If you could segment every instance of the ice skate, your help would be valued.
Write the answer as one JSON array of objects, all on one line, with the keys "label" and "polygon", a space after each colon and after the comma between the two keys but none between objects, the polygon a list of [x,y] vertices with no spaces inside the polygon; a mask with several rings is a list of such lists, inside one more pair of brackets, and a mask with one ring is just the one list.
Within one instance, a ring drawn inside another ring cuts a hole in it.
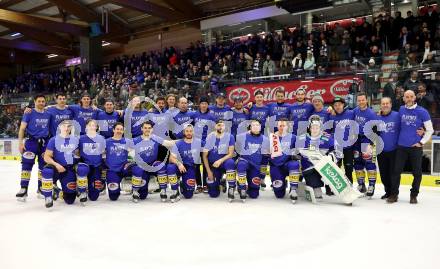
[{"label": "ice skate", "polygon": [[27,198],[28,194],[28,188],[26,187],[22,187],[16,195],[17,200],[23,202],[25,202]]},{"label": "ice skate", "polygon": [[107,194],[106,189],[105,187],[101,190],[100,195],[101,196],[105,196]]},{"label": "ice skate", "polygon": [[180,194],[179,190],[173,190],[171,195],[170,197],[170,201],[173,203],[178,202],[180,199]]},{"label": "ice skate", "polygon": [[360,184],[357,186],[359,192],[363,194],[364,196],[367,190],[366,187],[364,183]]},{"label": "ice skate", "polygon": [[235,190],[235,188],[231,187],[229,187],[228,192],[228,198],[229,202],[232,202],[235,198],[234,194]]},{"label": "ice skate", "polygon": [[140,196],[138,191],[134,190],[133,191],[132,196],[132,200],[134,203],[138,203],[140,199]]},{"label": "ice skate", "polygon": [[53,207],[53,198],[49,196],[50,197],[45,197],[45,206],[48,210],[49,209]]},{"label": "ice skate", "polygon": [[165,189],[161,189],[160,192],[160,198],[162,202],[166,202],[168,197],[167,196],[166,191]]},{"label": "ice skate", "polygon": [[246,191],[245,189],[243,189],[239,190],[239,192],[240,198],[243,203],[245,203],[246,199],[247,196]]},{"label": "ice skate", "polygon": [[260,188],[260,190],[264,191],[266,188],[267,187],[265,182],[264,179],[261,181]]},{"label": "ice skate", "polygon": [[38,189],[37,192],[37,198],[40,199],[44,199],[44,195],[42,193],[40,189]]},{"label": "ice skate", "polygon": [[374,185],[370,185],[368,188],[367,192],[366,193],[366,197],[367,195],[368,199],[372,199],[373,195],[374,195],[375,187]]},{"label": "ice skate", "polygon": [[320,188],[315,188],[313,189],[314,193],[316,199],[323,199],[322,189]]},{"label": "ice skate", "polygon": [[87,197],[87,193],[85,192],[81,193],[80,192],[79,199],[82,206],[85,206],[88,199]]},{"label": "ice skate", "polygon": [[298,199],[298,195],[296,190],[295,189],[291,189],[289,197],[290,197],[292,203],[295,204],[296,204],[296,203]]},{"label": "ice skate", "polygon": [[224,193],[226,193],[227,188],[226,187],[226,181],[223,177],[220,182],[220,191]]},{"label": "ice skate", "polygon": [[54,184],[53,188],[52,197],[55,202],[60,196],[60,193],[61,191],[59,187]]}]

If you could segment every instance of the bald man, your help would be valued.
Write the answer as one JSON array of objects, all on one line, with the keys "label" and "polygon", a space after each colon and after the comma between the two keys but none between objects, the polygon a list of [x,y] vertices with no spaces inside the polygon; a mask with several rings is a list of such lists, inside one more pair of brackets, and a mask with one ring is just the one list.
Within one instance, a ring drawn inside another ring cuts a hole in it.
[{"label": "bald man", "polygon": [[[401,107],[399,111],[400,129],[397,145],[395,162],[393,172],[391,179],[391,186],[390,195],[387,199],[387,203],[392,203],[397,202],[399,193],[400,181],[400,176],[402,172],[406,161],[409,160],[411,164],[413,177],[414,177],[411,190],[410,199],[410,204],[416,204],[422,177],[422,165],[423,145],[429,141],[434,131],[430,116],[427,110],[417,105],[415,92],[411,90],[407,90],[404,94],[404,98],[405,105]],[[413,135],[418,131],[416,130],[424,126],[425,132],[423,136],[417,135]]]}]

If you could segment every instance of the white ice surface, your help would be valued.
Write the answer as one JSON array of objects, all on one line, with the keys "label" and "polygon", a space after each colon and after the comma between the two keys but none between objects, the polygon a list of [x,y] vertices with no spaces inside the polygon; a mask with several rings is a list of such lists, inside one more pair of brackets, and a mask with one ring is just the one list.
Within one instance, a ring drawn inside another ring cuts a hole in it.
[{"label": "white ice surface", "polygon": [[359,199],[352,208],[339,204],[335,198],[324,197],[324,201],[317,205],[301,200],[293,206],[288,199],[275,199],[269,187],[257,200],[249,199],[244,205],[240,202],[228,203],[224,194],[218,199],[211,199],[205,194],[198,194],[191,200],[182,200],[175,204],[160,202],[157,194],[152,195],[145,201],[134,205],[126,195],[115,203],[101,196],[99,202],[89,202],[85,208],[76,203],[69,206],[57,200],[51,213],[44,208],[44,202],[36,197],[36,174],[34,169],[28,201],[24,203],[16,201],[15,194],[19,188],[20,162],[0,161],[0,269],[69,268],[81,269],[96,268],[232,268],[356,268],[404,268],[419,269],[440,268],[440,188],[422,188],[418,205],[409,205],[409,188],[403,185],[399,202],[389,206],[379,198],[383,193],[380,185],[373,200]]}]

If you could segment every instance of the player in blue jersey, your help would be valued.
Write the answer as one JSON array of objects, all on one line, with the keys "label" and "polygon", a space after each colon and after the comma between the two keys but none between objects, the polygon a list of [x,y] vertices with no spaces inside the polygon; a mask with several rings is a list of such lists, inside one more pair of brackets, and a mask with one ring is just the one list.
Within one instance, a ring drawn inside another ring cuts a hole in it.
[{"label": "player in blue jersey", "polygon": [[[417,196],[418,197],[422,176],[422,167],[423,145],[428,142],[434,132],[432,122],[428,111],[416,103],[416,96],[414,92],[408,89],[404,94],[404,99],[405,105],[399,109],[400,129],[397,145],[395,162],[391,182],[391,190],[390,197],[386,198],[388,203],[394,203],[398,200],[400,181],[400,176],[403,171],[404,166],[407,160],[409,160],[411,164],[412,172],[414,178],[413,181],[410,196],[410,204],[418,204]],[[426,130],[423,135],[416,134],[417,130],[422,127]]]},{"label": "player in blue jersey", "polygon": [[343,164],[346,177],[348,178],[351,183],[353,183],[353,175],[352,177],[354,160],[353,151],[353,146],[356,140],[357,133],[356,124],[354,121],[354,115],[353,111],[345,107],[345,99],[341,97],[335,97],[332,107],[334,112],[330,116],[330,120],[332,124],[332,131],[336,146],[343,150],[343,159],[337,164],[341,167]]},{"label": "player in blue jersey", "polygon": [[142,123],[148,120],[148,111],[143,108],[144,101],[138,96],[134,96],[131,101],[129,105],[125,110],[123,115],[125,128],[125,134],[124,134],[126,138],[134,138],[139,136],[142,134],[141,127]]},{"label": "player in blue jersey", "polygon": [[168,184],[166,168],[166,162],[158,160],[159,151],[162,146],[170,147],[175,144],[173,141],[165,140],[159,136],[153,135],[153,123],[148,121],[142,124],[141,128],[142,132],[141,136],[133,139],[134,159],[136,164],[132,169],[132,186],[133,192],[132,197],[134,202],[146,199],[148,192],[148,186],[151,176],[156,176],[160,189],[160,197],[163,203],[167,200],[166,188]]},{"label": "player in blue jersey", "polygon": [[301,166],[303,175],[307,186],[313,188],[314,192],[315,198],[322,199],[322,188],[324,185],[321,179],[321,175],[315,170],[313,164],[306,155],[302,154],[301,150],[307,150],[311,152],[316,151],[323,155],[329,155],[335,163],[342,157],[342,153],[335,146],[333,137],[329,134],[323,132],[322,128],[323,126],[319,116],[312,116],[309,120],[309,126],[306,134],[297,137],[296,145],[296,149],[301,156]]},{"label": "player in blue jersey", "polygon": [[[248,111],[243,107],[243,99],[239,97],[234,99],[234,106],[232,109],[232,123],[231,134],[235,137],[241,133],[243,132],[243,131],[239,129],[240,124],[250,119]],[[247,130],[244,131],[245,133]]]},{"label": "player in blue jersey", "polygon": [[201,164],[200,158],[201,148],[201,140],[194,137],[194,129],[192,125],[186,124],[183,129],[184,138],[176,142],[172,149],[167,170],[168,180],[171,186],[172,192],[170,199],[173,203],[180,199],[179,184],[178,178],[181,177],[180,186],[183,196],[188,199],[192,198],[196,184],[196,169],[198,168],[197,164]]},{"label": "player in blue jersey", "polygon": [[291,117],[290,118],[293,122],[293,134],[298,135],[303,134],[306,132],[308,124],[308,120],[313,110],[313,105],[305,100],[306,94],[305,89],[299,88],[295,93],[295,103],[290,106],[290,113]]},{"label": "player in blue jersey", "polygon": [[110,99],[106,99],[104,105],[104,110],[100,110],[98,113],[96,118],[99,126],[99,133],[106,139],[107,139],[113,136],[113,127],[116,122],[120,122],[121,118],[119,112],[114,109],[114,101]]},{"label": "player in blue jersey", "polygon": [[102,175],[103,156],[105,153],[106,142],[104,137],[98,134],[98,125],[97,120],[89,119],[86,124],[86,134],[81,136],[79,140],[79,146],[80,162],[76,165],[77,188],[80,193],[80,202],[85,203],[87,200],[87,196],[83,191],[83,189],[87,189],[89,199],[92,201],[96,201],[98,199],[100,192],[104,189],[105,185]]},{"label": "player in blue jersey", "polygon": [[[226,122],[226,121],[230,121],[232,118],[232,112],[230,107],[226,104],[226,100],[225,95],[224,93],[218,93],[215,100],[216,104],[209,107],[210,113],[212,113],[216,120],[217,119],[222,119]],[[228,130],[228,129],[229,128],[225,129]]]},{"label": "player in blue jersey", "polygon": [[85,127],[87,120],[92,119],[96,119],[98,111],[98,110],[92,107],[91,97],[88,93],[84,93],[81,97],[79,105],[69,105],[68,108],[72,111],[73,115],[73,120],[78,124],[79,124],[80,129],[80,133],[81,135],[85,134]]},{"label": "player in blue jersey", "polygon": [[297,201],[297,191],[300,174],[299,167],[300,169],[299,161],[295,158],[294,153],[296,138],[294,134],[289,133],[288,119],[281,118],[277,122],[277,132],[269,134],[270,153],[271,155],[269,160],[270,168],[270,176],[274,193],[277,198],[283,198],[286,192],[287,182],[290,186],[289,196],[293,204]]},{"label": "player in blue jersey", "polygon": [[19,143],[19,151],[22,155],[21,166],[21,177],[20,184],[21,188],[15,196],[21,201],[25,201],[28,194],[28,187],[31,176],[32,169],[35,162],[35,158],[38,157],[38,182],[37,193],[40,194],[41,182],[41,172],[45,164],[43,156],[49,136],[49,128],[50,114],[44,110],[46,102],[44,95],[38,95],[34,97],[35,108],[30,113],[24,114],[20,126],[18,135]]},{"label": "player in blue jersey", "polygon": [[[58,179],[61,183],[63,195],[62,196],[66,204],[73,204],[76,198],[77,190],[77,184],[74,166],[78,161],[78,139],[72,133],[72,122],[69,120],[65,120],[59,124],[60,133],[49,140],[44,156],[44,160],[47,164],[42,171],[42,184],[41,191],[45,198],[45,204],[47,208],[51,208],[53,206],[54,184]],[[85,189],[81,189],[80,192],[85,192]]]},{"label": "player in blue jersey", "polygon": [[[324,106],[324,101],[321,95],[320,94],[316,94],[318,95],[313,96],[312,101],[313,109],[310,114],[309,116],[316,115],[318,115],[321,119],[324,125],[324,131],[326,128],[326,122],[329,120],[330,116],[329,110],[328,108]],[[328,127],[332,128],[331,127],[330,124]]]},{"label": "player in blue jersey", "polygon": [[[206,96],[202,96],[199,101],[199,111],[194,112],[193,116],[194,130],[194,137],[200,139],[202,143],[202,147],[204,146],[206,141],[207,135],[213,131],[215,123],[215,118],[213,114],[209,110],[209,101]],[[206,180],[207,173],[204,169],[202,174],[200,171],[200,166],[196,170],[196,182],[197,184],[196,193],[204,192],[208,192],[208,188]]]},{"label": "player in blue jersey", "polygon": [[258,90],[255,94],[255,104],[249,104],[251,105],[249,109],[249,116],[251,120],[257,120],[261,123],[263,131],[261,132],[265,133],[266,125],[266,121],[269,116],[270,112],[268,106],[264,105],[264,96],[262,92]]},{"label": "player in blue jersey", "polygon": [[209,134],[202,154],[204,167],[206,169],[208,177],[207,180],[209,196],[214,198],[220,196],[220,186],[223,174],[226,174],[226,179],[229,185],[228,196],[231,202],[234,198],[234,194],[236,182],[235,175],[235,163],[233,159],[235,140],[233,136],[229,133],[225,133],[225,129],[224,120],[218,119],[215,127],[215,131]]},{"label": "player in blue jersey", "polygon": [[261,168],[262,164],[268,162],[269,152],[269,140],[261,132],[261,124],[256,120],[252,120],[250,124],[250,132],[239,135],[236,139],[236,150],[239,156],[237,162],[237,179],[240,198],[243,202],[246,200],[246,184],[247,186],[247,193],[249,197],[254,199],[259,196],[259,191],[262,178]]},{"label": "player in blue jersey", "polygon": [[193,112],[188,110],[188,102],[187,98],[183,97],[181,97],[178,102],[178,106],[179,112],[174,115],[173,118],[172,134],[173,134],[172,138],[177,139],[181,139],[184,137],[183,130],[184,126],[188,124],[192,124],[194,119],[194,114]]},{"label": "player in blue jersey", "polygon": [[[358,185],[358,189],[361,193],[365,193],[370,198],[374,195],[377,173],[377,168],[375,162],[376,158],[374,150],[375,142],[371,140],[367,137],[374,131],[367,128],[369,122],[378,120],[377,114],[372,109],[368,107],[367,95],[363,93],[359,93],[357,96],[357,107],[353,110],[355,122],[359,125],[359,131],[357,140],[354,146],[354,167],[356,174]],[[365,169],[368,176],[369,185],[367,190],[365,184]]]},{"label": "player in blue jersey", "polygon": [[57,134],[57,130],[60,123],[61,122],[65,120],[72,120],[73,118],[73,114],[72,110],[68,109],[68,107],[66,104],[66,97],[65,93],[57,93],[55,97],[56,104],[57,105],[48,107],[47,110],[51,117],[50,120],[50,136],[52,137],[56,135]]},{"label": "player in blue jersey", "polygon": [[124,128],[123,124],[118,122],[113,127],[114,136],[106,140],[106,157],[105,162],[108,169],[107,174],[106,180],[109,198],[110,200],[115,201],[119,198],[121,189],[120,188],[120,184],[123,178],[127,176],[131,176],[131,171],[134,164],[128,161],[128,153],[131,146],[131,141],[123,137],[124,133]]}]

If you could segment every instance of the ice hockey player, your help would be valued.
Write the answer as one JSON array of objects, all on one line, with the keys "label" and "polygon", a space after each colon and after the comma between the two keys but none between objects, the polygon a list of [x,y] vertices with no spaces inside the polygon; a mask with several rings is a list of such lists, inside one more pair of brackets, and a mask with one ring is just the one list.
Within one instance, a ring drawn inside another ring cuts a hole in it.
[{"label": "ice hockey player", "polygon": [[[354,119],[359,126],[359,133],[354,148],[354,167],[356,174],[358,185],[358,190],[362,193],[366,193],[367,197],[371,198],[374,194],[376,181],[376,171],[377,169],[375,161],[376,157],[374,152],[375,142],[370,140],[367,136],[373,131],[365,128],[366,124],[370,121],[374,121],[378,119],[377,115],[372,109],[368,107],[367,96],[364,92],[357,95],[357,106],[353,111],[354,115]],[[369,183],[368,190],[365,185],[365,169],[367,173]]]},{"label": "ice hockey player", "polygon": [[168,147],[174,146],[174,142],[162,138],[153,134],[153,123],[149,121],[142,123],[141,130],[143,131],[141,136],[133,139],[133,146],[135,155],[134,159],[136,164],[132,169],[132,187],[133,191],[132,196],[134,202],[146,199],[148,192],[148,184],[151,176],[153,175],[157,177],[160,189],[160,197],[163,203],[167,200],[167,193],[166,195],[167,184],[166,163],[164,162],[158,161],[159,150],[161,145]]},{"label": "ice hockey player", "polygon": [[79,140],[79,145],[80,161],[76,166],[77,185],[78,189],[81,193],[79,198],[81,203],[84,204],[87,200],[87,194],[81,190],[87,189],[88,196],[91,201],[96,201],[104,187],[104,182],[101,177],[101,171],[103,162],[103,156],[105,152],[106,142],[105,138],[98,134],[98,125],[97,120],[89,119],[86,124],[86,134],[81,136]]},{"label": "ice hockey player", "polygon": [[[323,132],[322,127],[323,125],[319,116],[314,115],[309,118],[309,126],[306,134],[297,137],[296,146],[297,151],[305,150],[318,152],[323,155],[329,155],[335,163],[342,157],[341,153],[335,150],[333,137],[329,134]],[[306,155],[300,153],[301,157],[301,166],[303,175],[307,186],[313,188],[315,197],[317,199],[322,199],[322,191],[321,189],[324,185],[321,179],[321,175],[315,170],[313,165]]]},{"label": "ice hockey player", "polygon": [[269,137],[270,149],[270,153],[271,155],[269,160],[270,168],[270,175],[272,183],[272,187],[275,195],[278,198],[284,198],[286,192],[287,182],[289,182],[290,188],[289,196],[293,204],[296,202],[298,197],[297,192],[298,185],[300,174],[299,167],[299,162],[297,158],[294,158],[293,153],[295,147],[296,137],[295,135],[289,132],[288,119],[280,118],[277,123],[278,130],[274,133],[271,133]]},{"label": "ice hockey player", "polygon": [[254,199],[258,197],[261,181],[261,165],[268,162],[269,152],[269,140],[261,132],[261,124],[256,120],[252,120],[250,123],[250,132],[238,135],[236,139],[236,151],[239,156],[237,162],[237,172],[238,190],[240,198],[243,202],[246,200],[246,186],[249,197]]},{"label": "ice hockey player", "polygon": [[[28,187],[31,176],[32,169],[35,162],[35,158],[38,157],[38,187],[37,192],[40,196],[41,180],[41,172],[45,164],[43,157],[49,136],[49,126],[50,114],[44,110],[46,102],[44,95],[38,95],[34,97],[35,108],[30,113],[24,114],[20,126],[18,135],[19,141],[19,150],[22,156],[21,167],[22,167],[21,174],[20,189],[16,196],[20,201],[25,201],[28,194]],[[27,138],[25,139],[25,134]]]},{"label": "ice hockey player", "polygon": [[198,164],[201,164],[200,158],[201,148],[201,140],[194,137],[194,127],[190,124],[186,124],[183,128],[183,134],[184,138],[176,142],[172,149],[167,169],[168,180],[171,186],[172,193],[169,200],[174,203],[180,199],[179,184],[178,178],[181,177],[180,186],[183,196],[188,199],[192,198],[194,193],[196,182],[196,169]]},{"label": "ice hockey player", "polygon": [[[44,156],[44,160],[47,164],[42,171],[42,185],[41,189],[45,199],[45,204],[47,208],[51,208],[53,205],[53,197],[54,184],[58,179],[61,183],[64,201],[68,204],[73,204],[76,198],[77,190],[77,186],[76,177],[74,169],[74,165],[78,162],[78,138],[72,134],[73,128],[71,120],[66,120],[61,122],[59,127],[60,133],[50,139],[48,143]],[[85,188],[78,190],[80,193],[85,192]]]},{"label": "ice hockey player", "polygon": [[228,183],[228,198],[231,202],[234,198],[236,183],[235,163],[233,158],[235,141],[234,137],[229,133],[225,133],[225,125],[223,119],[218,119],[215,127],[215,131],[208,135],[205,146],[202,153],[204,166],[207,172],[208,178],[207,176],[208,192],[209,196],[214,198],[220,196],[220,183],[223,175],[226,174],[226,180]]}]

